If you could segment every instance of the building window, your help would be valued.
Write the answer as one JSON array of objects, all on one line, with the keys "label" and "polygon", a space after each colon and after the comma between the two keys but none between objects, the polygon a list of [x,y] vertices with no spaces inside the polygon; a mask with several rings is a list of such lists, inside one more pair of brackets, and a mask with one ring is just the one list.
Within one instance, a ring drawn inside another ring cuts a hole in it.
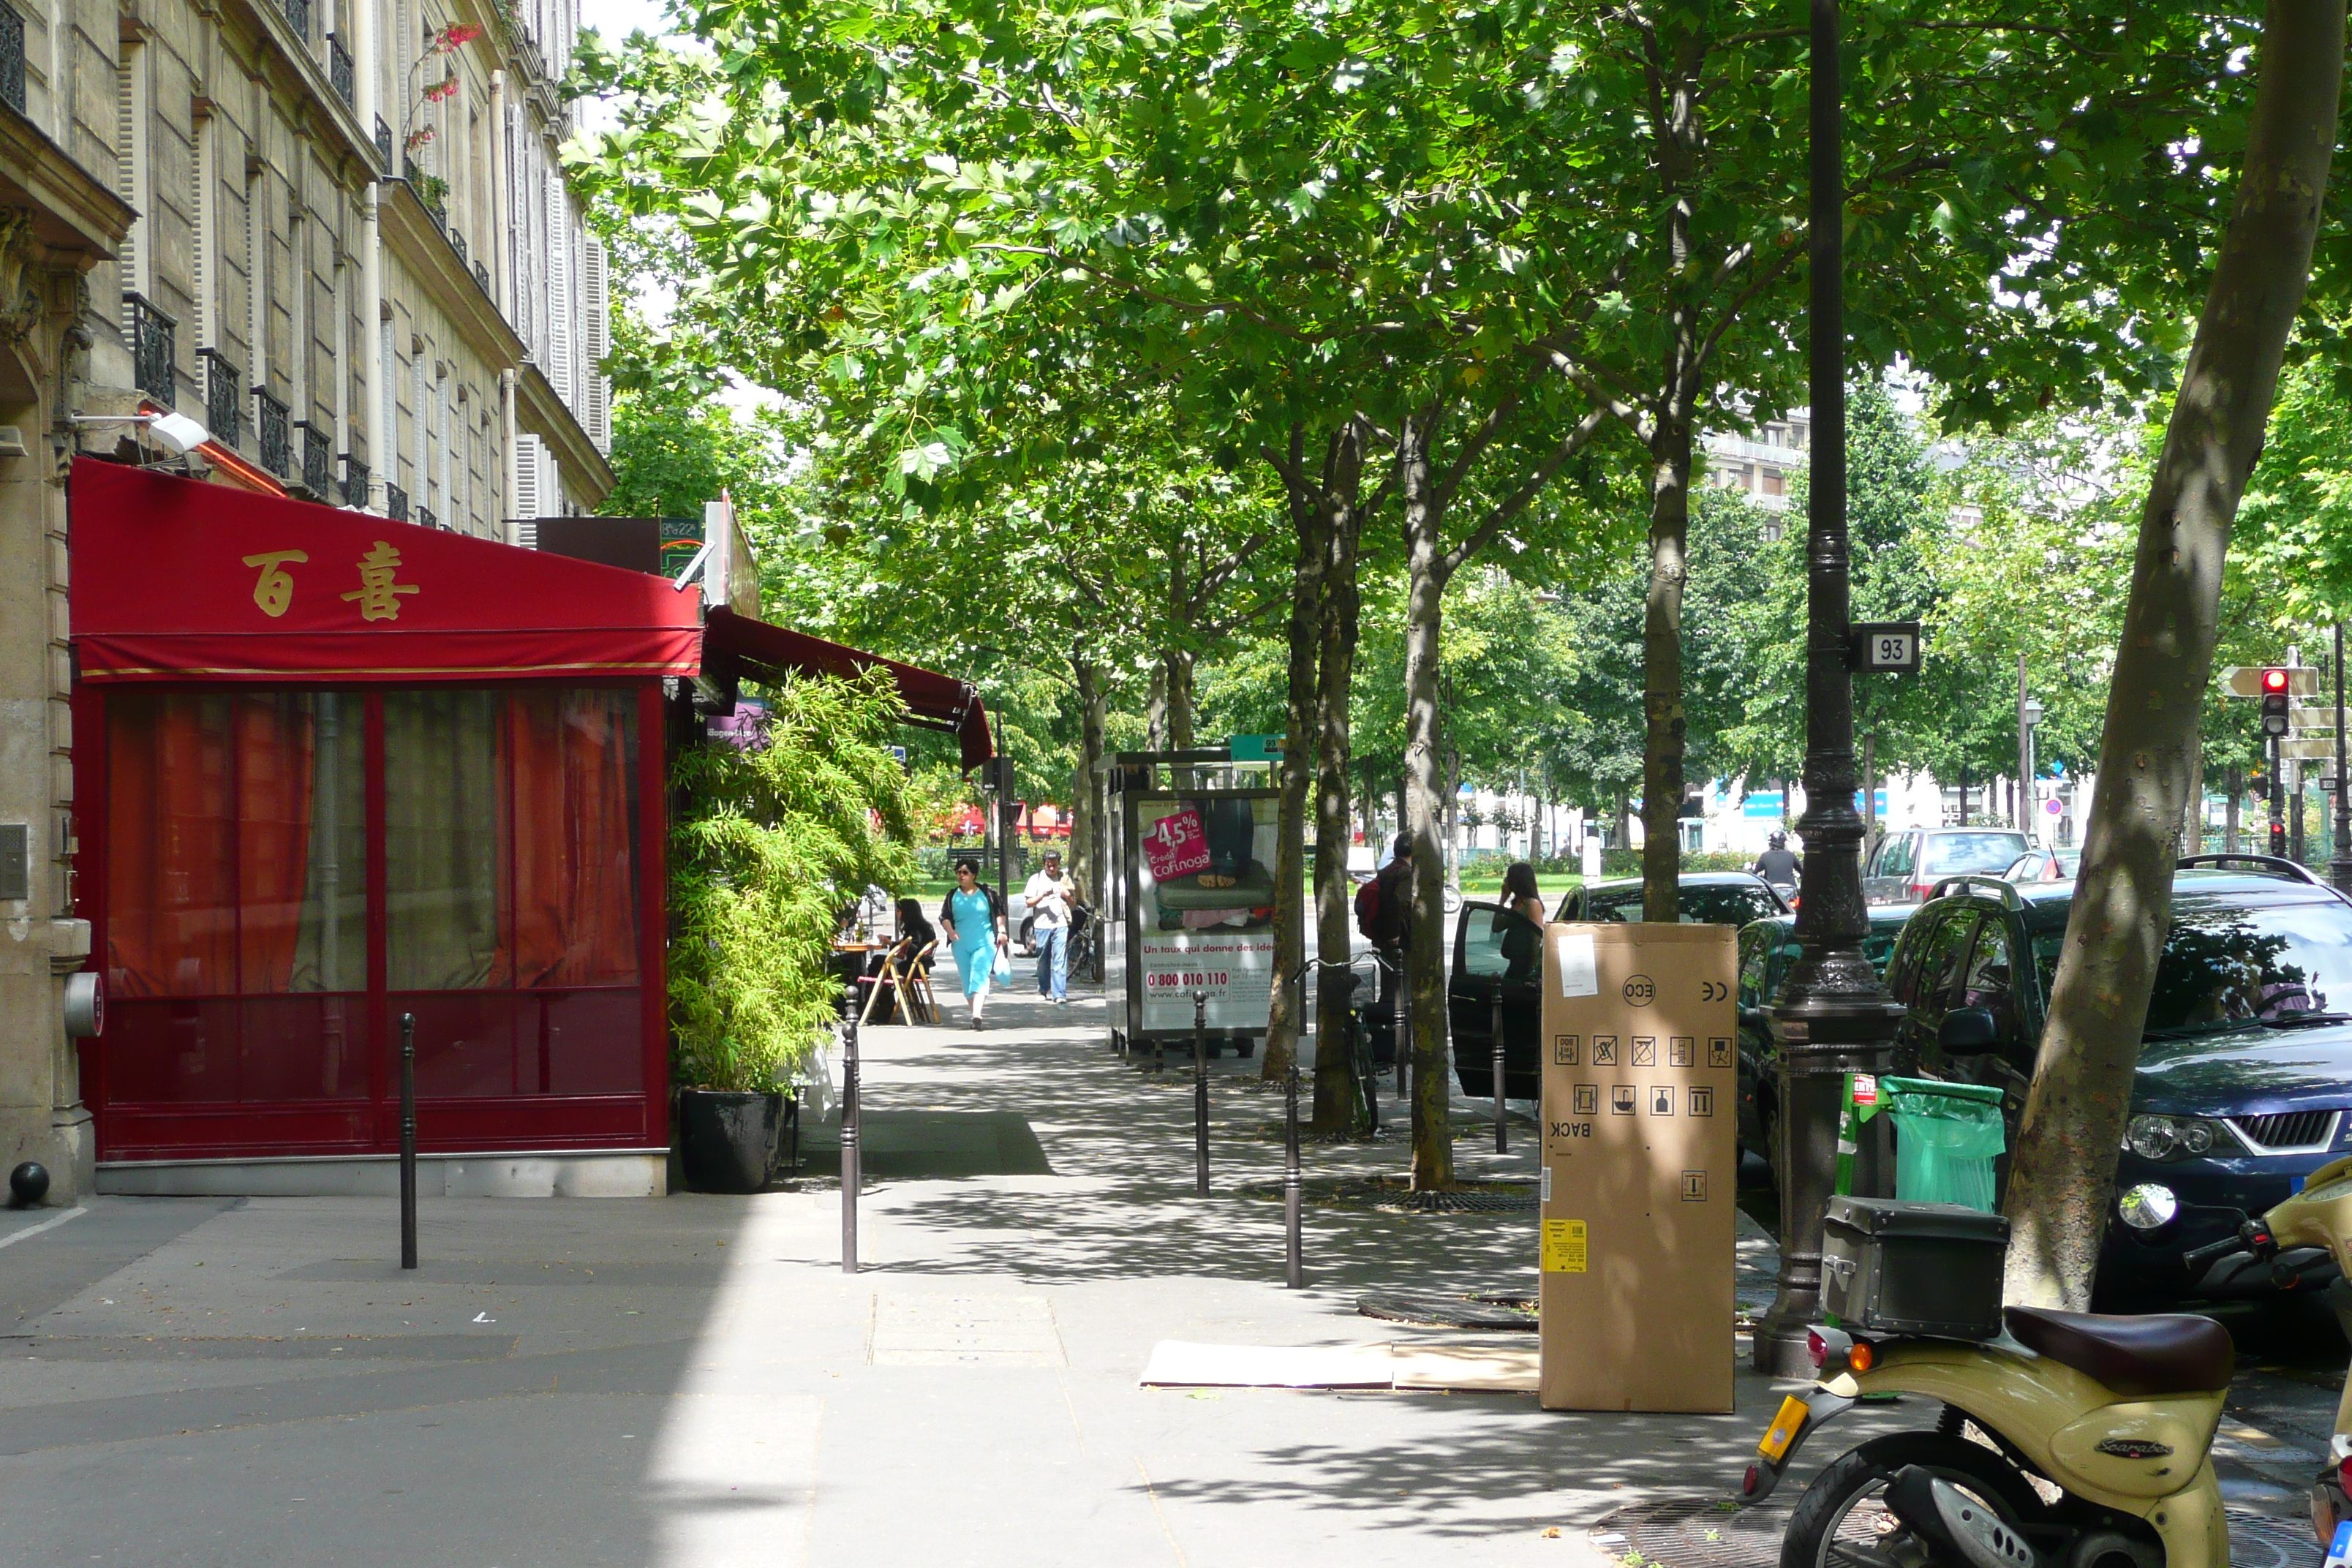
[{"label": "building window", "polygon": [[25,26],[22,16],[10,5],[0,4],[0,99],[20,114],[26,112],[26,97]]},{"label": "building window", "polygon": [[1779,496],[1785,494],[1785,479],[1783,473],[1777,469],[1766,468],[1761,470],[1760,494]]}]

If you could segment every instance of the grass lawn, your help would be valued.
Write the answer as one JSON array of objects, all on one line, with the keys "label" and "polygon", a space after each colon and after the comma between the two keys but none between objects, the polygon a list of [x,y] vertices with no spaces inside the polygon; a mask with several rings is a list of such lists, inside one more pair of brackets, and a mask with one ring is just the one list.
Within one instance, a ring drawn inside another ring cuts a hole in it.
[{"label": "grass lawn", "polygon": [[[1462,891],[1468,897],[1491,897],[1498,895],[1501,889],[1502,872],[1498,869],[1491,872],[1472,873],[1465,876],[1461,883]],[[1553,902],[1564,891],[1582,885],[1583,879],[1579,874],[1538,874],[1536,885],[1548,904]]]}]

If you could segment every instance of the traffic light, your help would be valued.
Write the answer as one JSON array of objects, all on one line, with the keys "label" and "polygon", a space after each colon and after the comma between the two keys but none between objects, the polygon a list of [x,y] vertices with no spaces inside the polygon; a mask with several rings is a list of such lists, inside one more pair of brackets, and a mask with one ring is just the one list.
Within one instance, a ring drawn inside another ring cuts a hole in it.
[{"label": "traffic light", "polygon": [[2262,732],[2265,737],[2284,739],[2290,732],[2290,670],[2284,667],[2265,667],[2261,670]]}]

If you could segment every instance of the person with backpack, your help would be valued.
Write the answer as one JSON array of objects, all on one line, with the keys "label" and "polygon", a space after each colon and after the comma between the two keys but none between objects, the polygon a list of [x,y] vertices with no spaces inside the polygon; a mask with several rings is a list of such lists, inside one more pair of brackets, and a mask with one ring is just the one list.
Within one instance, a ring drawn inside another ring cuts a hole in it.
[{"label": "person with backpack", "polygon": [[1380,1000],[1391,1006],[1402,978],[1405,942],[1410,937],[1413,840],[1409,833],[1400,832],[1393,842],[1391,858],[1356,893],[1355,906],[1359,930],[1372,944],[1381,960]]},{"label": "person with backpack", "polygon": [[977,860],[966,857],[955,864],[956,886],[943,900],[939,920],[950,942],[968,1006],[971,1029],[981,1031],[985,998],[1000,961],[1009,968],[1007,921],[997,890],[980,881]]}]

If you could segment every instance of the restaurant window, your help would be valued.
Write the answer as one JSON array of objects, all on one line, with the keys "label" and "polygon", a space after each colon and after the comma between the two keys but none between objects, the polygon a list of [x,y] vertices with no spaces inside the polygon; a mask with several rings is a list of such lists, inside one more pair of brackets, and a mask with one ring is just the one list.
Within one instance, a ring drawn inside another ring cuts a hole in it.
[{"label": "restaurant window", "polygon": [[[116,1100],[238,1100],[347,1097],[369,1093],[368,1043],[405,1011],[417,1016],[419,1092],[428,1097],[639,1092],[642,1088],[636,692],[600,689],[436,687],[367,693],[279,690],[110,693],[106,945],[110,993],[109,1093]],[[368,759],[382,758],[379,816],[370,821]],[[371,894],[381,898],[381,950],[371,952]],[[372,849],[383,881],[370,888]]]}]

